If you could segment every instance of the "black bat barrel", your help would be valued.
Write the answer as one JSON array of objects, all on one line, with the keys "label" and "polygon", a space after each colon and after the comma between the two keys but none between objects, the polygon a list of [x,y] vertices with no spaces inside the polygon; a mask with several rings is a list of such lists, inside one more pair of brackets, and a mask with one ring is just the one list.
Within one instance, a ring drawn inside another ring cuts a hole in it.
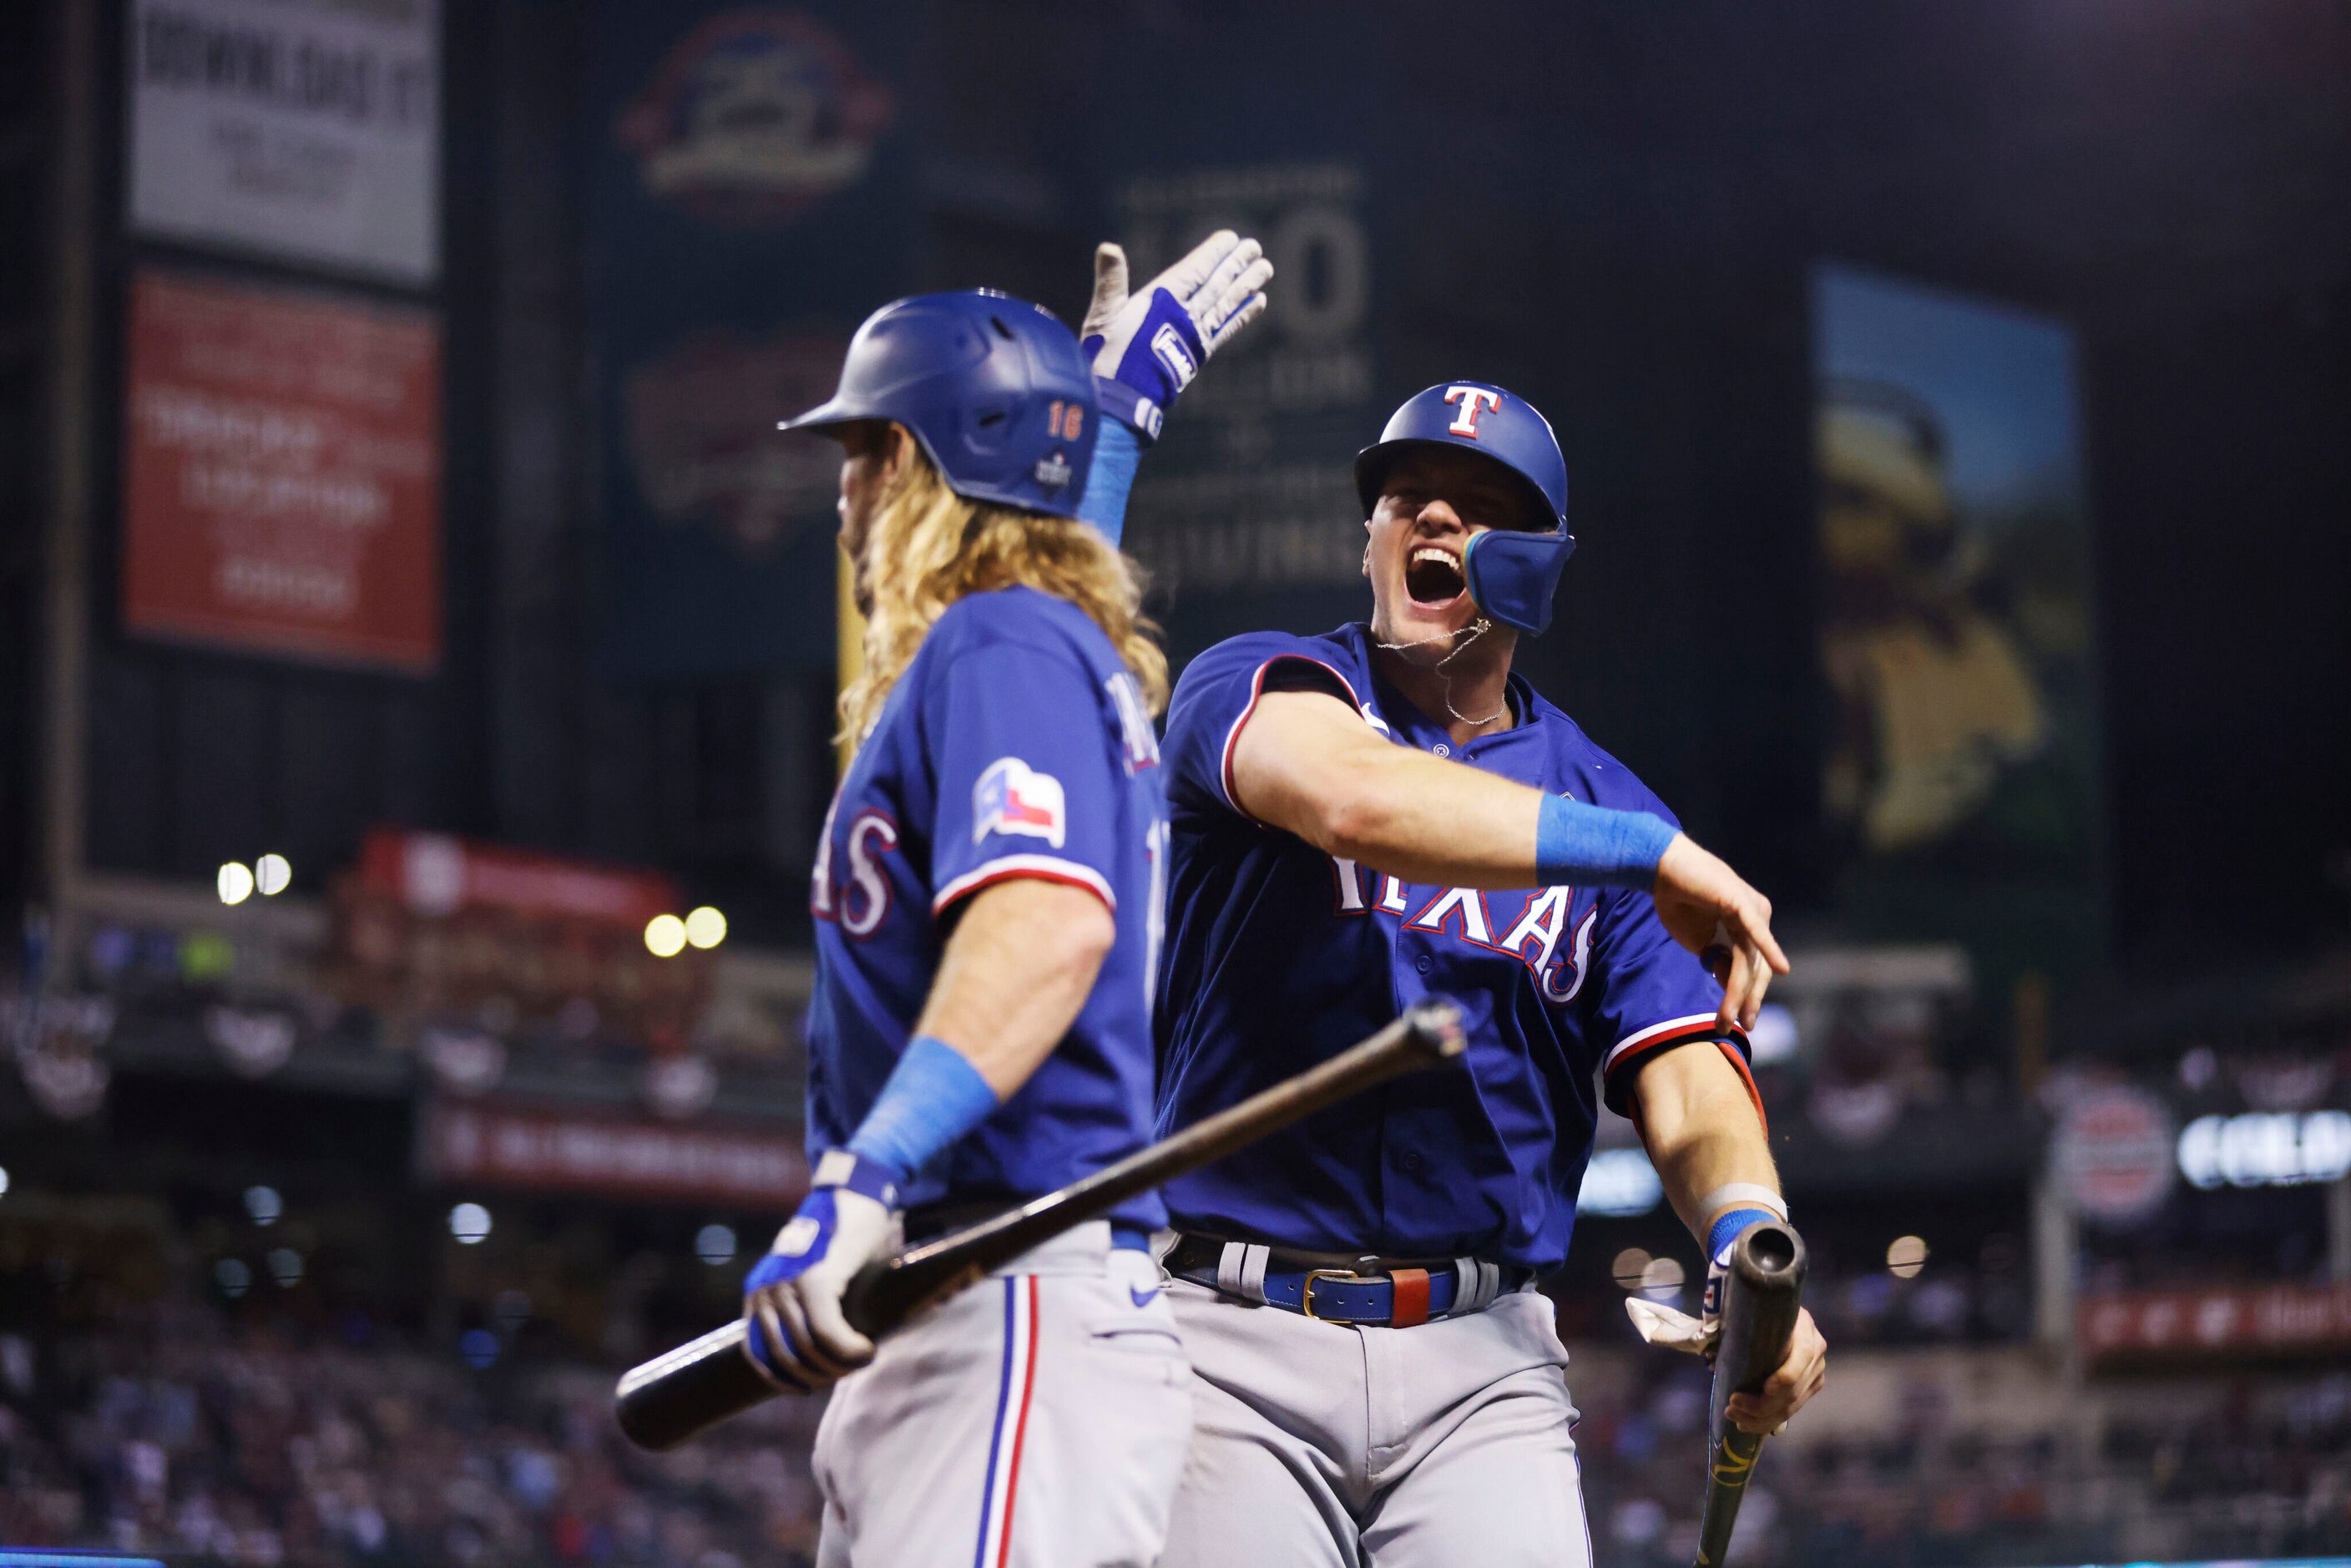
[{"label": "black bat barrel", "polygon": [[1744,1433],[1729,1423],[1725,1409],[1734,1393],[1760,1394],[1771,1374],[1785,1362],[1792,1341],[1807,1269],[1806,1250],[1799,1235],[1783,1222],[1767,1221],[1750,1226],[1733,1241],[1728,1261],[1708,1422],[1708,1472],[1696,1568],[1721,1568],[1742,1500],[1764,1440],[1762,1435]]},{"label": "black bat barrel", "polygon": [[756,1370],[745,1348],[746,1324],[738,1318],[631,1370],[619,1383],[614,1405],[617,1424],[634,1445],[658,1452],[674,1448],[693,1436],[772,1396],[777,1390]]}]

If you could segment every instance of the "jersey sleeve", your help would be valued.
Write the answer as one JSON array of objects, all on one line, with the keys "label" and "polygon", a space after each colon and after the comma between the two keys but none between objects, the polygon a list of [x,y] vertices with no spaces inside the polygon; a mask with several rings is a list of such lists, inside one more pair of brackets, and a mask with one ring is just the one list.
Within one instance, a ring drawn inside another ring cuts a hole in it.
[{"label": "jersey sleeve", "polygon": [[1265,691],[1302,688],[1325,691],[1361,712],[1361,698],[1331,655],[1328,645],[1317,640],[1279,633],[1259,633],[1234,638],[1202,652],[1186,669],[1172,697],[1163,756],[1171,768],[1171,792],[1209,802],[1253,821],[1238,804],[1232,789],[1231,768],[1234,747]]},{"label": "jersey sleeve", "polygon": [[1606,1042],[1602,1066],[1604,1103],[1622,1115],[1635,1116],[1632,1090],[1640,1068],[1661,1053],[1688,1043],[1711,1042],[1719,1046],[1742,1080],[1761,1120],[1765,1112],[1750,1070],[1748,1039],[1735,1025],[1726,1031],[1716,1023],[1723,991],[1698,958],[1673,940],[1657,915],[1653,898],[1646,892],[1620,889],[1604,894],[1593,952],[1595,1040]]},{"label": "jersey sleeve", "polygon": [[1048,632],[1035,642],[996,635],[965,639],[937,665],[924,692],[924,731],[937,788],[932,852],[932,907],[935,914],[992,883],[1019,877],[1054,881],[1092,891],[1114,913],[1122,761],[1104,706],[1109,700],[1075,651],[1056,647]]}]

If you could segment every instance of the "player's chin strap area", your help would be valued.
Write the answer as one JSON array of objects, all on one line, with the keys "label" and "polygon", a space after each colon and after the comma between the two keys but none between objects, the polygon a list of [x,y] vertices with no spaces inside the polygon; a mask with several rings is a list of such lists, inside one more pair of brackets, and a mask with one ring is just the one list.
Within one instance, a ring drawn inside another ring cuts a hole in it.
[{"label": "player's chin strap area", "polygon": [[1402,652],[1458,638],[1458,642],[1433,668],[1444,677],[1445,701],[1447,711],[1457,722],[1481,727],[1498,722],[1510,716],[1510,706],[1506,694],[1503,706],[1486,717],[1476,718],[1461,714],[1451,701],[1452,680],[1446,668],[1481,636],[1492,630],[1494,622],[1481,615],[1466,628],[1402,643],[1379,642],[1376,646],[1387,651]]},{"label": "player's chin strap area", "polygon": [[1186,1234],[1163,1260],[1170,1274],[1245,1301],[1272,1306],[1322,1321],[1358,1326],[1406,1327],[1485,1310],[1502,1293],[1521,1289],[1533,1277],[1531,1270],[1506,1267],[1472,1258],[1407,1262],[1366,1257],[1342,1267],[1319,1266],[1304,1256],[1261,1245]]}]

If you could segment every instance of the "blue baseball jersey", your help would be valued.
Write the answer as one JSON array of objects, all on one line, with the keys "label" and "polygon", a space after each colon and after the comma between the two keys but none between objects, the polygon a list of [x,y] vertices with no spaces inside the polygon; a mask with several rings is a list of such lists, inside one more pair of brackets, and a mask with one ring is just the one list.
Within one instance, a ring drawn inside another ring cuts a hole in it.
[{"label": "blue baseball jersey", "polygon": [[[1635,1068],[1655,1051],[1716,1038],[1721,988],[1666,931],[1646,891],[1563,887],[1500,893],[1413,884],[1332,857],[1250,818],[1235,801],[1230,764],[1234,744],[1265,690],[1303,687],[1330,692],[1392,741],[1597,805],[1670,815],[1648,789],[1515,674],[1509,681],[1515,727],[1459,746],[1373,671],[1367,626],[1353,623],[1320,637],[1260,632],[1228,640],[1196,657],[1176,688],[1165,744],[1173,843],[1167,955],[1160,993],[1158,1119],[1162,1131],[1188,1124],[1338,1052],[1426,998],[1452,998],[1465,1009],[1468,1070],[1417,1073],[1352,1098],[1165,1189],[1178,1228],[1316,1250],[1421,1258],[1468,1256],[1542,1271],[1564,1261],[1601,1099],[1624,1111]],[[1745,1040],[1735,1033],[1723,1049],[1746,1077]]]},{"label": "blue baseball jersey", "polygon": [[[1007,878],[1042,878],[1087,890],[1115,916],[1116,940],[1076,1021],[1051,1056],[987,1121],[917,1175],[903,1196],[908,1207],[941,1200],[1017,1198],[1052,1191],[1144,1146],[1152,1124],[1152,1004],[1167,867],[1165,796],[1155,730],[1138,686],[1103,632],[1074,604],[1022,586],[963,598],[935,623],[846,773],[828,815],[812,884],[818,972],[809,1023],[808,1142],[811,1159],[850,1140],[873,1103],[915,1028],[960,901]],[[1165,1213],[1153,1197],[1117,1211],[1136,1225],[1156,1226]]]}]

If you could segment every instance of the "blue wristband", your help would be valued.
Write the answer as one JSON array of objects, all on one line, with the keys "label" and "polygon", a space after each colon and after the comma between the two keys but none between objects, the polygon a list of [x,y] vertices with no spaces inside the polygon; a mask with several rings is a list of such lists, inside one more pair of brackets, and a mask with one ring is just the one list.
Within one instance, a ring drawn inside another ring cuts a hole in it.
[{"label": "blue wristband", "polygon": [[1615,810],[1583,803],[1561,795],[1545,795],[1540,808],[1535,851],[1536,874],[1541,885],[1580,883],[1646,888],[1654,883],[1661,858],[1677,831],[1661,818],[1646,812]]},{"label": "blue wristband", "polygon": [[911,1040],[847,1148],[862,1161],[873,1160],[905,1177],[912,1177],[940,1153],[975,1129],[998,1108],[998,1096],[969,1061],[951,1045],[927,1035]]},{"label": "blue wristband", "polygon": [[1775,1220],[1777,1217],[1766,1210],[1759,1208],[1739,1208],[1726,1212],[1716,1220],[1709,1230],[1707,1245],[1707,1255],[1710,1262],[1722,1258],[1726,1248],[1744,1230],[1758,1223]]},{"label": "blue wristband", "polygon": [[1101,422],[1079,513],[1080,518],[1091,525],[1115,547],[1121,542],[1128,499],[1142,455],[1142,443],[1135,432],[1115,418]]}]

